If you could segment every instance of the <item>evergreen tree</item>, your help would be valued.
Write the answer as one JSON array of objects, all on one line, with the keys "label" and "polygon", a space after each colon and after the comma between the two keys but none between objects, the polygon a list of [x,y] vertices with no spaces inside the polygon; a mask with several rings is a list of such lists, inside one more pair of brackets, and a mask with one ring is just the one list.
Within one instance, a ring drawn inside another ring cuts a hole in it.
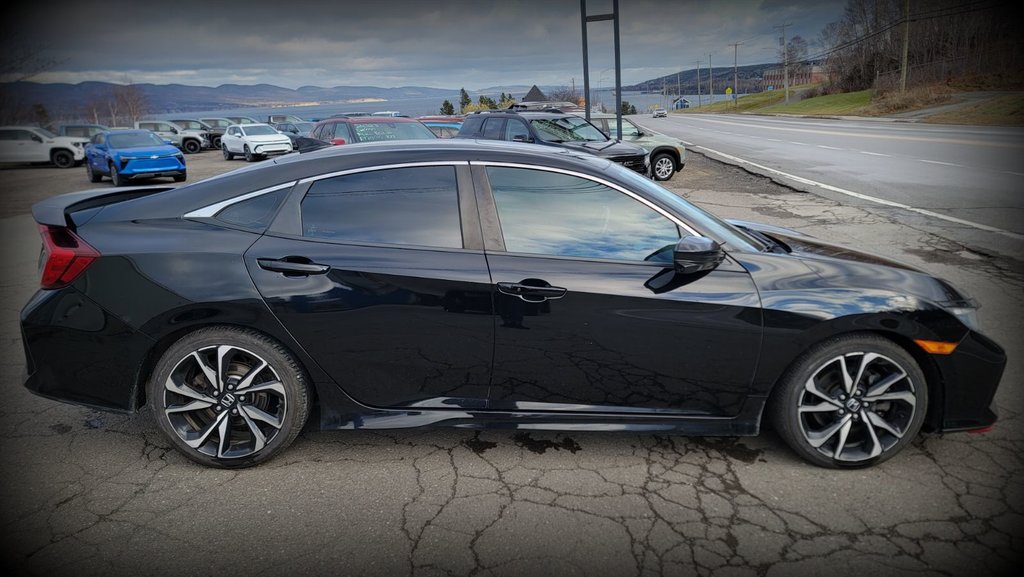
[{"label": "evergreen tree", "polygon": [[464,112],[466,107],[472,103],[472,101],[466,90],[464,88],[460,88],[460,112]]},{"label": "evergreen tree", "polygon": [[454,108],[452,104],[449,100],[445,99],[442,104],[440,110],[440,115],[454,115],[455,113]]}]

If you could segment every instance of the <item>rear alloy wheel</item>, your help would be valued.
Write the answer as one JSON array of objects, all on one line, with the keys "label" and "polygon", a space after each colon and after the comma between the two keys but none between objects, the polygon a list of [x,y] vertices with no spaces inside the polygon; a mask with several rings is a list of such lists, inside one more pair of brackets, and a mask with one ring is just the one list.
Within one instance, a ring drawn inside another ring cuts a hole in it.
[{"label": "rear alloy wheel", "polygon": [[226,145],[222,145],[222,150],[224,159],[228,161],[233,160],[234,156],[234,154],[230,152],[229,151]]},{"label": "rear alloy wheel", "polygon": [[87,175],[91,183],[99,183],[102,179],[102,175],[96,173],[93,169],[91,163],[87,161],[86,166]]},{"label": "rear alloy wheel", "polygon": [[183,148],[186,153],[191,154],[199,153],[201,149],[201,145],[199,141],[192,139],[186,139],[183,143]]},{"label": "rear alloy wheel", "polygon": [[224,468],[236,468],[250,466],[268,459],[291,443],[303,427],[308,415],[310,402],[304,374],[290,353],[278,343],[255,331],[223,327],[199,329],[185,336],[167,350],[158,363],[147,386],[147,394],[154,411],[158,427],[182,453],[200,464]]},{"label": "rear alloy wheel", "polygon": [[115,164],[111,163],[109,166],[110,176],[114,186],[117,187],[123,186],[126,184],[126,180],[119,172]]},{"label": "rear alloy wheel", "polygon": [[651,164],[654,177],[656,181],[667,181],[675,174],[675,162],[669,154],[661,153],[654,157]]},{"label": "rear alloy wheel", "polygon": [[174,175],[173,178],[174,182],[178,183],[185,182],[187,178],[187,174],[182,174],[178,175]]},{"label": "rear alloy wheel", "polygon": [[57,150],[52,153],[51,160],[56,167],[64,169],[75,166],[75,162],[73,154],[69,151],[65,150]]},{"label": "rear alloy wheel", "polygon": [[830,340],[810,349],[787,374],[772,398],[771,413],[776,430],[797,453],[814,464],[832,468],[859,468],[874,465],[891,457],[908,444],[920,431],[927,408],[927,386],[922,372],[913,358],[903,349],[891,341],[874,335],[853,335]]}]

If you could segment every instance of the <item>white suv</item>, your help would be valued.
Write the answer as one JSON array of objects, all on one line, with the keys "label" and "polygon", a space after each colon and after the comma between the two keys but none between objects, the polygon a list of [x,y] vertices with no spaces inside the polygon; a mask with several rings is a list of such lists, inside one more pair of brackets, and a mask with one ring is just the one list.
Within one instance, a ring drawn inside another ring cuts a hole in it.
[{"label": "white suv", "polygon": [[242,155],[249,163],[273,154],[282,154],[291,152],[293,148],[291,139],[267,124],[255,124],[233,125],[229,126],[221,138],[221,146],[225,160],[232,160],[235,155]]},{"label": "white suv", "polygon": [[80,165],[84,159],[84,146],[89,140],[78,137],[61,137],[41,128],[25,126],[0,126],[0,163],[22,163],[51,162],[59,168],[69,168]]}]

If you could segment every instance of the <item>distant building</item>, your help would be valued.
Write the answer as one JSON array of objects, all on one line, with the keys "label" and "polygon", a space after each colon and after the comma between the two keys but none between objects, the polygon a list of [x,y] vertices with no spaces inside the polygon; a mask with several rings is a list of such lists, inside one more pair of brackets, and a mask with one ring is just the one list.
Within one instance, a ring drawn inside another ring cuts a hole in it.
[{"label": "distant building", "polygon": [[522,101],[531,102],[539,102],[548,100],[547,96],[534,84],[527,93],[522,99]]},{"label": "distant building", "polygon": [[[790,86],[823,82],[828,78],[822,66],[816,65],[796,65],[789,67],[789,82]],[[785,85],[785,73],[784,68],[766,69],[762,75],[764,88],[772,87],[779,89]]]}]

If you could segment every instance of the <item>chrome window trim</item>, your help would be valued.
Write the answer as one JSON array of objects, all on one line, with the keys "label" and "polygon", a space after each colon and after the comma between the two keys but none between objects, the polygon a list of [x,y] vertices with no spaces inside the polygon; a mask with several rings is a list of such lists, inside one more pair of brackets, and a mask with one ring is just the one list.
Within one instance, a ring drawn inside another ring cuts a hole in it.
[{"label": "chrome window trim", "polygon": [[212,218],[222,210],[234,204],[241,202],[269,193],[283,189],[293,187],[297,181],[292,181],[271,187],[255,191],[239,196],[235,197],[195,210],[185,214],[183,218]]},{"label": "chrome window trim", "polygon": [[493,161],[471,161],[470,165],[486,167],[491,166],[499,167],[520,168],[558,173],[596,182],[625,194],[654,210],[684,230],[695,236],[704,236],[674,215],[635,193],[621,186],[609,181],[587,174],[559,168],[517,163],[513,163]]},{"label": "chrome window trim", "polygon": [[350,169],[304,178],[298,181],[299,185],[334,177],[365,172],[384,170],[399,168],[418,167],[441,166],[468,166],[471,162],[458,160],[451,160],[447,161],[426,161],[372,166]]}]

